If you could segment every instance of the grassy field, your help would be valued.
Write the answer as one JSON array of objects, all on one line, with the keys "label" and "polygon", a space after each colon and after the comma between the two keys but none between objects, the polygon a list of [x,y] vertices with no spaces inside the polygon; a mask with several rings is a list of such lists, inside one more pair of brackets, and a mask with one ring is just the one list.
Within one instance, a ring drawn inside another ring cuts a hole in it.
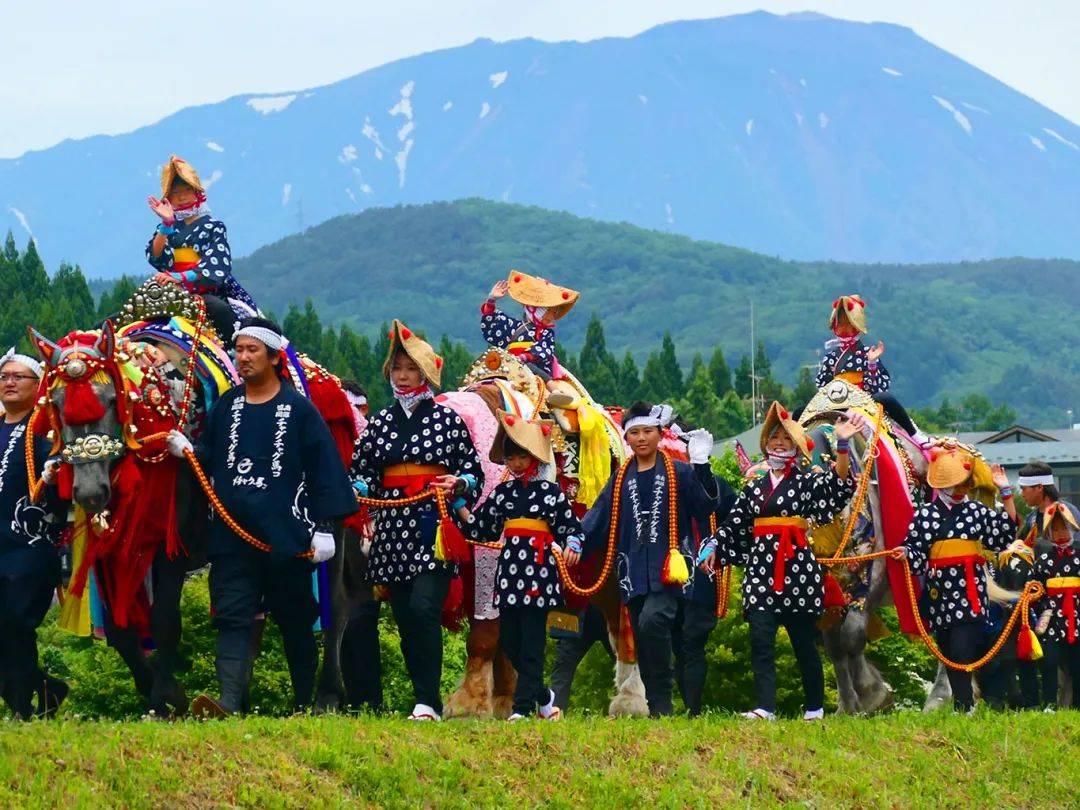
[{"label": "grassy field", "polygon": [[796,721],[754,725],[729,716],[663,721],[580,719],[548,724],[459,721],[423,726],[398,719],[337,717],[276,719],[259,718],[215,723],[109,723],[68,721],[0,726],[0,807],[178,807],[245,806],[272,807],[405,806],[473,807],[770,805],[884,807],[936,806],[993,807],[1068,806],[1076,802],[1080,747],[1080,713],[994,715],[981,713],[973,717],[904,713],[872,719],[834,718],[812,725]]}]

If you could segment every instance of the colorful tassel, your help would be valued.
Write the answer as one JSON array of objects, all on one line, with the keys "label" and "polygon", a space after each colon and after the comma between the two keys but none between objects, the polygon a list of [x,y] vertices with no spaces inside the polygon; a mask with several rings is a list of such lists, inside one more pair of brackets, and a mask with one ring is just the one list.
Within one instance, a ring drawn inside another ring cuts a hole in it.
[{"label": "colorful tassel", "polygon": [[435,543],[435,557],[443,562],[460,563],[468,562],[471,558],[469,546],[460,530],[449,516],[441,519],[437,529]]},{"label": "colorful tassel", "polygon": [[683,585],[689,580],[689,573],[684,556],[676,550],[669,550],[662,569],[661,578],[662,582],[666,585]]},{"label": "colorful tassel", "polygon": [[1023,626],[1020,630],[1017,642],[1017,658],[1021,660],[1030,661],[1037,661],[1043,657],[1043,651],[1039,639],[1029,626]]},{"label": "colorful tassel", "polygon": [[826,609],[833,608],[841,608],[847,605],[847,599],[837,580],[830,573],[826,572],[824,578],[824,606]]},{"label": "colorful tassel", "polygon": [[71,426],[97,422],[105,416],[106,410],[94,390],[89,379],[78,379],[68,383],[66,387],[63,412],[64,424]]}]

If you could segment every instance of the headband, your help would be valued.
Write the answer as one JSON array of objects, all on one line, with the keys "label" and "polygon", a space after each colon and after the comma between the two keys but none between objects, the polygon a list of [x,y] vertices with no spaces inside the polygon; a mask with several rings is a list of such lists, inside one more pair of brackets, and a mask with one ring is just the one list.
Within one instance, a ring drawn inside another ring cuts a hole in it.
[{"label": "headband", "polygon": [[350,391],[345,391],[345,396],[353,407],[360,407],[368,404],[368,399],[363,395],[354,393]]},{"label": "headband", "polygon": [[640,415],[632,417],[624,422],[622,427],[624,436],[632,429],[639,426],[663,428],[671,424],[675,417],[674,411],[670,405],[662,404],[652,407],[648,415]]},{"label": "headband", "polygon": [[1055,486],[1054,476],[1052,475],[1018,476],[1018,486],[1034,486],[1038,485],[1049,486]]},{"label": "headband", "polygon": [[29,369],[40,379],[43,374],[43,368],[40,362],[26,355],[16,353],[13,346],[0,359],[0,369],[9,362],[16,362],[21,364]]},{"label": "headband", "polygon": [[259,326],[247,326],[236,331],[234,339],[234,345],[236,339],[242,336],[250,337],[264,343],[271,351],[278,352],[282,351],[288,344],[288,340],[283,335],[279,334],[268,328]]}]

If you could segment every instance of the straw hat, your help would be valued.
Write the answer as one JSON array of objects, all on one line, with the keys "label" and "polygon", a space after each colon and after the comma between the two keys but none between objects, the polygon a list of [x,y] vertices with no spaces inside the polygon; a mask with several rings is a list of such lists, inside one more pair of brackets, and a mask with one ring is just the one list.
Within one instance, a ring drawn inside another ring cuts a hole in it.
[{"label": "straw hat", "polygon": [[806,434],[803,428],[779,402],[774,401],[767,412],[760,434],[760,445],[762,452],[767,454],[767,441],[777,427],[782,427],[794,442],[799,452],[809,459],[814,448],[814,442]]},{"label": "straw hat", "polygon": [[516,270],[511,270],[507,280],[510,298],[522,305],[547,308],[553,319],[557,320],[567,314],[581,296],[578,291],[556,285],[545,279],[527,274]]},{"label": "straw hat", "polygon": [[866,306],[865,302],[859,295],[854,294],[850,295],[844,295],[833,301],[829,324],[830,329],[835,329],[840,311],[843,311],[849,323],[860,333],[867,333]]},{"label": "straw hat", "polygon": [[1072,534],[1080,530],[1080,526],[1074,513],[1065,503],[1059,501],[1051,504],[1041,516],[1041,530],[1043,534],[1049,534],[1054,519],[1060,516],[1071,530]]},{"label": "straw hat", "polygon": [[383,366],[383,376],[389,380],[394,357],[399,348],[415,362],[420,369],[425,379],[436,387],[440,387],[443,358],[436,353],[430,344],[415,334],[398,319],[394,319],[389,335],[390,343],[388,354]]},{"label": "straw hat", "polygon": [[195,169],[187,161],[173,154],[167,163],[163,166],[161,176],[161,194],[163,198],[168,196],[174,182],[178,178],[198,192],[205,194],[205,190]]},{"label": "straw hat", "polygon": [[927,475],[927,482],[935,489],[947,489],[964,483],[972,477],[976,464],[976,457],[973,450],[953,439],[938,441],[930,450],[930,459]]},{"label": "straw hat", "polygon": [[505,464],[504,447],[504,440],[507,436],[517,445],[526,451],[541,463],[550,464],[554,461],[551,442],[552,424],[546,421],[529,420],[498,409],[496,416],[499,426],[489,453],[489,459],[496,464]]}]

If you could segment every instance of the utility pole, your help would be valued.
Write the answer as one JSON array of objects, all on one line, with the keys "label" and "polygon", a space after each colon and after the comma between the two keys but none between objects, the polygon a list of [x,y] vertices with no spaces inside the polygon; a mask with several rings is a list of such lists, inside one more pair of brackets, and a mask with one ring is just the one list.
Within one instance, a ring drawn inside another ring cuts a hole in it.
[{"label": "utility pole", "polygon": [[757,394],[757,380],[755,360],[756,358],[754,308],[753,300],[751,298],[750,303],[750,348],[751,370],[750,378],[751,388],[752,420],[753,424],[757,424],[759,418],[759,414]]}]

